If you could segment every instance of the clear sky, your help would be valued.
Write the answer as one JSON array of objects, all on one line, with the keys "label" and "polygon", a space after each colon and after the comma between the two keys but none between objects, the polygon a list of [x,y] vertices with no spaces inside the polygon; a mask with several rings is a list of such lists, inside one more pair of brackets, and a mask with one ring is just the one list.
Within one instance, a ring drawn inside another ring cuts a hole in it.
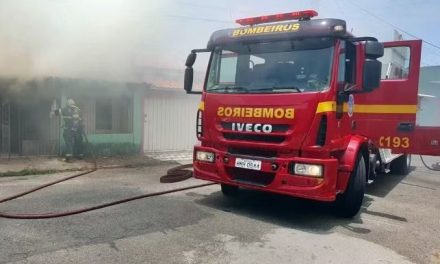
[{"label": "clear sky", "polygon": [[[61,76],[106,79],[136,79],[143,67],[155,67],[183,69],[186,56],[191,49],[205,47],[211,33],[221,28],[236,27],[235,19],[239,18],[308,9],[316,9],[320,18],[327,17],[346,19],[348,28],[357,36],[375,36],[381,41],[392,40],[394,25],[435,45],[440,46],[440,36],[438,27],[440,23],[440,0],[402,0],[398,1],[384,0],[280,0],[274,1],[252,0],[225,0],[219,1],[197,0],[0,0],[0,75],[16,75],[28,77],[45,76]],[[423,48],[422,65],[440,65],[440,50],[424,43]],[[415,38],[402,32],[405,39]]]}]

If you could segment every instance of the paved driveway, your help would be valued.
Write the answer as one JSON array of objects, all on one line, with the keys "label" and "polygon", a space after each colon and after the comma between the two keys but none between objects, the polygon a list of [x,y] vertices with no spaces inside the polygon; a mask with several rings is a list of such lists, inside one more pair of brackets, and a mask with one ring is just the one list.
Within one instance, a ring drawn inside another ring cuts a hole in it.
[{"label": "paved driveway", "polygon": [[[328,205],[252,191],[243,190],[236,199],[225,199],[221,194],[217,185],[137,201],[85,214],[56,219],[27,221],[0,219],[0,263],[261,263],[440,263],[440,173],[428,171],[418,166],[408,177],[386,175],[369,188],[362,212],[356,219],[341,219],[333,215]],[[175,184],[160,184],[158,178],[170,165],[159,165],[145,168],[102,170],[0,206],[0,211],[13,212],[38,212],[71,209],[149,192],[202,183],[195,179]],[[66,174],[40,176],[0,178],[0,196],[3,197],[53,179],[62,177]]]}]

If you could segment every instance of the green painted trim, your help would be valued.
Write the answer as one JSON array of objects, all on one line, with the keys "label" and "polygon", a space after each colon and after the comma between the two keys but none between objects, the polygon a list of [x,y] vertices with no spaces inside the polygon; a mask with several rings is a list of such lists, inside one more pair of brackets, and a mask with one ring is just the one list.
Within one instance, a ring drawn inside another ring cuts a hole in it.
[{"label": "green painted trim", "polygon": [[[138,148],[140,152],[142,148],[142,138],[143,114],[143,101],[144,99],[142,90],[137,89],[132,90],[133,108],[133,116],[132,133],[89,134],[87,135],[88,139],[91,144],[123,144],[127,143],[132,144]],[[61,86],[61,107],[66,106],[67,99],[70,93],[66,87]],[[63,131],[62,127],[60,127],[60,155],[65,146],[63,136],[62,137]],[[88,92],[94,97],[98,98],[100,96],[92,89],[91,91],[89,88]],[[118,92],[111,89],[108,90],[111,92]]]},{"label": "green painted trim", "polygon": [[87,135],[89,142],[93,144],[112,143],[131,143],[136,144],[133,139],[135,134],[131,133],[125,133],[123,134],[91,134]]}]

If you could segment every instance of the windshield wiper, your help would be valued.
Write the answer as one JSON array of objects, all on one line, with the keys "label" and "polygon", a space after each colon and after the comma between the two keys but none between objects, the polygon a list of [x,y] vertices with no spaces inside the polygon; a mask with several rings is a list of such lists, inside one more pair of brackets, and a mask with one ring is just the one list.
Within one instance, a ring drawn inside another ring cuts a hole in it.
[{"label": "windshield wiper", "polygon": [[295,86],[285,86],[277,87],[279,86],[275,86],[271,88],[274,90],[286,90],[293,89],[297,91],[299,93],[303,92],[300,90],[301,89]]},{"label": "windshield wiper", "polygon": [[239,86],[235,86],[229,87],[231,86],[224,86],[226,87],[221,87],[211,88],[207,90],[208,92],[213,91],[218,91],[222,90],[227,91],[242,91],[247,92],[249,91],[248,88],[243,87]]},{"label": "windshield wiper", "polygon": [[253,90],[256,91],[266,91],[283,90],[291,90],[291,89],[295,90],[299,93],[303,92],[297,87],[293,86],[274,86],[269,88],[262,88]]}]

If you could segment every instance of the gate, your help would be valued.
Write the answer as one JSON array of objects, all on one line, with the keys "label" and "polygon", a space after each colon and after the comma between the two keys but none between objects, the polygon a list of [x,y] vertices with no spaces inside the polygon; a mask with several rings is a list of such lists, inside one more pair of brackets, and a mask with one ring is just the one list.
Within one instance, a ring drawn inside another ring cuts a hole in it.
[{"label": "gate", "polygon": [[192,150],[194,145],[197,141],[195,127],[196,129],[196,116],[198,105],[200,101],[200,96],[186,95],[183,91],[169,91],[170,89],[165,89],[148,92],[144,100],[144,140],[143,149],[145,153],[172,151],[185,151]]}]

